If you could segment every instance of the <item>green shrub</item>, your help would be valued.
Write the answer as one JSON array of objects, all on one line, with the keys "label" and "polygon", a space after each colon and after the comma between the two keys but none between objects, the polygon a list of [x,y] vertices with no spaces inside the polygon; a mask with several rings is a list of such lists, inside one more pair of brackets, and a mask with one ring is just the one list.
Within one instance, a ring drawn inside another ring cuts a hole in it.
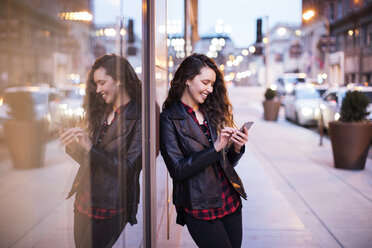
[{"label": "green shrub", "polygon": [[366,116],[370,113],[366,111],[369,101],[367,97],[363,92],[357,91],[348,91],[342,103],[341,109],[340,120],[340,121],[349,122],[358,122],[366,119]]},{"label": "green shrub", "polygon": [[265,93],[264,95],[266,100],[271,100],[275,98],[276,96],[276,91],[269,88],[267,88]]}]

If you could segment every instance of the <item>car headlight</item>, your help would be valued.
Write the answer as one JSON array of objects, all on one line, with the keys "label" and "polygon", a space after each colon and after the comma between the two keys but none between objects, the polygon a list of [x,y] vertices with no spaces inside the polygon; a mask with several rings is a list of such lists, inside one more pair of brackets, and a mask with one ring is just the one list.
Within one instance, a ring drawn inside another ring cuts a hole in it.
[{"label": "car headlight", "polygon": [[304,116],[308,116],[313,114],[313,109],[306,107],[305,107],[301,109],[301,114]]},{"label": "car headlight", "polygon": [[69,108],[70,109],[66,109],[64,112],[64,114],[70,117],[73,116],[74,112],[73,110]]},{"label": "car headlight", "polygon": [[68,108],[67,104],[59,104],[58,107],[60,109],[66,110]]},{"label": "car headlight", "polygon": [[84,114],[84,109],[82,107],[78,107],[80,108],[76,108],[74,111],[74,114],[79,117],[82,117]]},{"label": "car headlight", "polygon": [[291,84],[287,85],[286,84],[285,88],[287,92],[292,92],[294,88],[293,85],[289,85]]},{"label": "car headlight", "polygon": [[320,109],[318,108],[316,108],[314,112],[314,115],[317,117],[321,116],[320,115]]}]

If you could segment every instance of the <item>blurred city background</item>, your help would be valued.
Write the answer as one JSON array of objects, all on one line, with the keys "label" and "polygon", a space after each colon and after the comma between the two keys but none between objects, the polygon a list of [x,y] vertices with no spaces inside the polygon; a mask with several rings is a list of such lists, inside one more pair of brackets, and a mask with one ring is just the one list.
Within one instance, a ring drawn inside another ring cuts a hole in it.
[{"label": "blurred city background", "polygon": [[[195,52],[205,54],[214,59],[223,73],[234,108],[234,117],[238,125],[250,120],[254,120],[247,152],[238,169],[248,190],[248,201],[243,203],[244,229],[243,247],[372,247],[372,153],[371,147],[372,95],[372,0],[318,0],[252,1],[192,0],[152,1],[155,15],[151,17],[152,26],[148,28],[143,20],[148,1],[105,0],[0,0],[0,247],[72,247],[73,200],[64,200],[78,166],[65,153],[58,140],[59,127],[75,127],[84,116],[82,105],[88,72],[95,59],[105,54],[118,54],[127,58],[146,87],[145,62],[153,57],[152,82],[156,101],[161,106],[177,67],[185,57]],[[143,209],[155,206],[154,220],[156,228],[150,241],[158,247],[195,247],[188,232],[175,224],[175,215],[171,200],[171,183],[160,155],[152,172],[156,174],[154,203],[141,202],[138,225],[126,228],[115,247],[150,247],[144,240],[148,230],[142,214]],[[342,103],[349,91],[361,92],[368,100],[364,122],[370,126],[365,135],[367,146],[360,147],[355,136],[352,142],[337,142],[347,144],[342,153],[351,153],[351,147],[356,147],[359,165],[352,164],[351,168],[337,165],[330,132],[332,122],[340,120]],[[271,98],[278,103],[274,115],[270,116],[265,104]],[[145,53],[144,46],[152,44],[154,57]],[[145,35],[153,33],[152,41]],[[18,122],[16,129],[11,125]]]}]

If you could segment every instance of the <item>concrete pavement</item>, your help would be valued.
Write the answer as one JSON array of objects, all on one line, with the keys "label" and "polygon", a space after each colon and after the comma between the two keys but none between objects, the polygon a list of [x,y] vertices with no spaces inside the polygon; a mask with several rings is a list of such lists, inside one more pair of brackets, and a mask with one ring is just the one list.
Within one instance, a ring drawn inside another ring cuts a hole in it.
[{"label": "concrete pavement", "polygon": [[[324,146],[318,147],[319,137],[312,131],[285,121],[282,115],[277,122],[266,122],[262,120],[262,111],[263,90],[258,88],[229,88],[230,98],[234,106],[234,118],[239,125],[249,120],[256,121],[249,133],[249,140],[245,154],[236,168],[244,183],[248,196],[248,201],[243,201],[243,224],[244,234],[242,247],[372,247],[372,160],[370,155],[364,171],[346,171],[333,168],[332,150],[328,139],[324,139]],[[27,171],[17,171],[12,168],[9,159],[0,159],[0,247],[73,247],[72,226],[72,208],[73,200],[64,199],[76,171],[77,167],[55,141],[48,144],[46,167]],[[170,240],[166,239],[167,219],[166,209],[161,198],[157,203],[157,223],[158,247],[196,247],[188,233],[186,228],[175,224],[175,213],[173,205],[169,208]],[[127,228],[115,247],[142,247],[142,206],[140,206],[138,217],[139,224]],[[157,162],[157,188],[158,196],[166,196],[166,173],[160,156]]]},{"label": "concrete pavement", "polygon": [[[231,98],[235,107],[234,111],[236,120],[239,124],[249,120],[256,120],[250,131],[250,139],[248,145],[248,152],[240,163],[238,170],[244,179],[246,186],[250,200],[244,205],[248,208],[253,207],[252,213],[249,209],[244,212],[244,232],[243,247],[372,247],[372,162],[371,157],[367,160],[366,169],[361,171],[351,171],[341,170],[333,168],[332,148],[329,140],[325,138],[322,147],[318,146],[319,136],[312,131],[285,121],[282,113],[278,122],[267,122],[262,120],[262,109],[261,104],[263,92],[261,89],[244,89],[231,88],[230,93],[246,91],[247,98]],[[272,213],[279,213],[268,219],[258,218],[263,228],[258,228],[261,236],[253,241],[250,234],[255,228],[254,224],[257,217],[253,211],[262,212],[265,217],[271,216],[269,213],[264,213],[262,209],[266,209]],[[274,240],[266,236],[266,232],[277,233],[278,240]],[[274,192],[274,195],[269,197],[268,202],[261,196],[270,191]],[[266,187],[260,187],[264,178],[269,178],[270,184]],[[291,222],[285,214],[295,215],[297,222]],[[278,207],[280,203],[291,207],[285,209]],[[287,226],[276,226],[283,221]],[[257,160],[256,167],[249,164]],[[263,175],[256,174],[263,169]],[[265,206],[254,207],[257,203]],[[251,169],[243,167],[246,163]]]}]

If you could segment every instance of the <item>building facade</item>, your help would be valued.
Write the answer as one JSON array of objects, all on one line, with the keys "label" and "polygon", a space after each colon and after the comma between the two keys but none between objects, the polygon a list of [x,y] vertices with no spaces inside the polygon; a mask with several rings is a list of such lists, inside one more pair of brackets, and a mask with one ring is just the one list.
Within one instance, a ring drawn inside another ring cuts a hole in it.
[{"label": "building facade", "polygon": [[[303,20],[304,42],[305,49],[309,48],[317,54],[315,58],[320,58],[320,63],[324,64],[324,71],[327,75],[330,85],[345,85],[351,83],[357,84],[372,85],[372,0],[325,0],[321,1],[309,0],[302,0],[303,14],[310,10],[314,11],[314,17],[307,21]],[[317,74],[317,69],[312,66],[310,70]]]},{"label": "building facade", "polygon": [[85,77],[90,51],[89,46],[89,34],[90,26],[89,21],[83,21],[69,20],[62,18],[62,14],[79,11],[87,11],[88,14],[91,9],[91,0],[85,0],[74,1],[52,0],[17,0],[9,1],[1,0],[0,17],[0,89],[12,85],[28,85],[45,84],[53,86],[80,81],[80,77]]}]

